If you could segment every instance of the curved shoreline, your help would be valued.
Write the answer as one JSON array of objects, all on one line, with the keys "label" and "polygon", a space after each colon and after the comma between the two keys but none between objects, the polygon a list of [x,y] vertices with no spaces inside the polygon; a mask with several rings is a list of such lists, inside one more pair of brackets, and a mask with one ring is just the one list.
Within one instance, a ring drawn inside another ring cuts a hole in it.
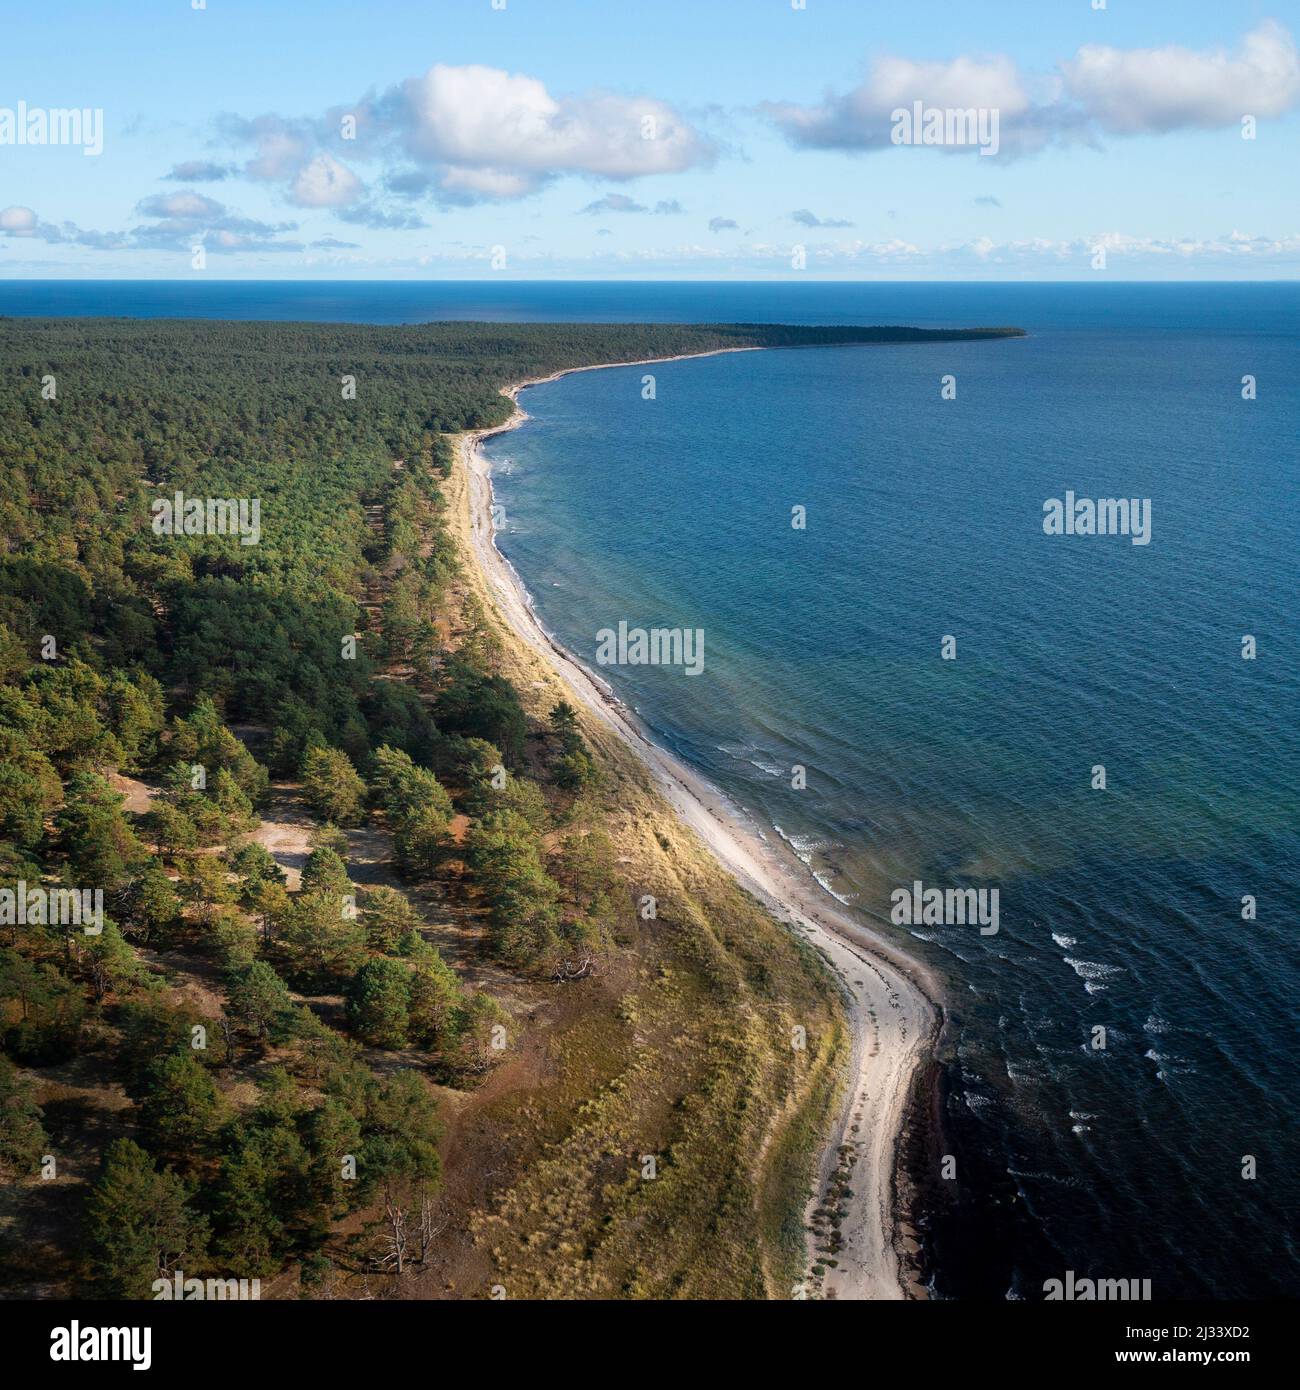
[{"label": "curved shoreline", "polygon": [[[923,1297],[923,1291],[905,1279],[899,1254],[903,1243],[896,1180],[900,1138],[919,1071],[933,1051],[943,1014],[937,980],[924,965],[907,957],[844,910],[787,850],[762,836],[750,818],[698,772],[651,739],[634,712],[543,627],[523,580],[496,545],[491,518],[493,495],[490,465],[480,446],[484,439],[519,427],[528,417],[517,401],[521,390],[568,375],[564,370],[502,389],[515,408],[504,425],[459,434],[456,447],[466,481],[466,539],[501,617],[526,645],[544,656],[577,703],[620,737],[643,763],[664,799],[728,872],[772,913],[816,947],[841,979],[852,1038],[848,1086],[821,1156],[817,1188],[804,1216],[807,1227],[841,1161],[841,1147],[850,1143],[846,1181],[854,1194],[839,1230],[844,1244],[822,1282],[825,1296],[839,1299]],[[570,371],[604,370],[760,349],[748,347],[574,368]],[[817,1259],[809,1236],[809,1264]]]}]

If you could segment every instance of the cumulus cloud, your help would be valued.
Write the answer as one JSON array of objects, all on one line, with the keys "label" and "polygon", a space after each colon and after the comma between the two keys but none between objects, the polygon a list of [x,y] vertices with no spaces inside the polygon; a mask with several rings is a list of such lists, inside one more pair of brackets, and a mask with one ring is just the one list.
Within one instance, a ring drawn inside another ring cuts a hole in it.
[{"label": "cumulus cloud", "polygon": [[365,202],[356,206],[338,211],[340,220],[353,224],[381,230],[409,230],[423,228],[426,224],[423,219],[411,211],[386,209],[369,202]]},{"label": "cumulus cloud", "polygon": [[10,236],[30,236],[34,234],[38,221],[37,215],[31,208],[15,205],[0,210],[0,232]]},{"label": "cumulus cloud", "polygon": [[590,203],[580,210],[581,213],[594,215],[604,212],[644,213],[648,211],[647,207],[625,194],[613,193]]},{"label": "cumulus cloud", "polygon": [[200,243],[210,250],[228,252],[251,250],[266,251],[290,251],[303,249],[302,242],[282,240],[282,233],[295,230],[298,224],[291,222],[270,224],[238,215],[223,204],[190,188],[171,193],[150,196],[137,204],[137,213],[151,221],[135,227],[120,241],[119,246],[185,251]]},{"label": "cumulus cloud", "polygon": [[288,196],[295,205],[311,208],[319,207],[330,208],[346,207],[356,203],[365,196],[365,189],[360,179],[346,166],[331,156],[319,154],[296,173],[289,187]]},{"label": "cumulus cloud", "polygon": [[169,173],[163,176],[164,180],[189,183],[222,181],[237,171],[235,165],[202,160],[192,160],[179,163],[173,166]]},{"label": "cumulus cloud", "polygon": [[107,233],[81,228],[69,221],[58,223],[45,222],[30,207],[14,205],[0,211],[0,237],[40,240],[50,244],[68,244],[103,250],[118,250],[130,245],[129,240],[120,233]]},{"label": "cumulus cloud", "polygon": [[1012,59],[1001,56],[979,59],[962,56],[950,62],[915,62],[901,57],[887,56],[874,61],[864,82],[843,95],[827,92],[819,104],[808,106],[786,103],[766,103],[763,109],[794,145],[809,148],[859,150],[883,149],[891,145],[892,113],[898,109],[909,109],[916,100],[932,107],[959,109],[998,109],[1004,121],[1023,114],[1031,107],[1026,87]]},{"label": "cumulus cloud", "polygon": [[[917,101],[928,110],[997,112],[1000,152],[1004,157],[1033,153],[1056,141],[1095,141],[1103,134],[1124,136],[1236,125],[1244,115],[1274,118],[1300,105],[1300,57],[1289,31],[1270,19],[1245,34],[1233,52],[1221,47],[1199,52],[1179,46],[1126,50],[1104,45],[1086,45],[1054,72],[1029,78],[1006,55],[960,56],[948,62],[918,62],[892,55],[875,60],[862,83],[843,93],[827,91],[819,103],[767,102],[761,109],[795,147],[865,152],[890,147],[894,111],[909,111]],[[974,143],[938,145],[947,152],[970,152]]]},{"label": "cumulus cloud", "polygon": [[150,217],[212,220],[225,214],[225,209],[222,204],[191,189],[187,189],[176,193],[155,195],[140,201],[137,209],[142,215]]},{"label": "cumulus cloud", "polygon": [[239,144],[251,144],[256,152],[244,165],[243,173],[252,180],[277,181],[293,177],[313,157],[321,131],[311,121],[293,121],[271,114],[249,119],[233,116],[223,117],[219,125],[226,137]]},{"label": "cumulus cloud", "polygon": [[652,208],[637,201],[625,194],[612,193],[581,208],[580,213],[594,215],[607,212],[624,213],[652,213],[656,215],[673,215],[682,213],[684,209],[677,200],[660,200]]},{"label": "cumulus cloud", "polygon": [[620,180],[680,171],[710,160],[713,148],[669,105],[652,97],[628,97],[597,91],[581,95],[552,95],[540,79],[480,65],[454,66],[437,63],[422,76],[408,79],[371,106],[370,123],[392,129],[406,155],[418,166],[432,167],[438,184],[454,194],[470,192],[489,198],[519,197],[566,173]]},{"label": "cumulus cloud", "polygon": [[808,209],[801,209],[791,212],[791,219],[801,225],[813,228],[848,228],[854,225],[851,221],[832,218],[822,219]]},{"label": "cumulus cloud", "polygon": [[[577,95],[552,94],[540,79],[487,66],[436,64],[426,72],[348,106],[335,107],[318,117],[290,118],[270,113],[250,119],[228,114],[219,124],[223,136],[254,151],[242,168],[248,178],[280,184],[289,200],[304,206],[340,207],[358,202],[366,195],[355,165],[377,163],[379,185],[390,194],[407,199],[428,198],[446,207],[519,199],[568,174],[620,182],[709,164],[717,155],[713,145],[670,105],[658,99],[592,91]],[[666,202],[653,210],[671,211]]]},{"label": "cumulus cloud", "polygon": [[1127,135],[1192,127],[1215,128],[1238,123],[1246,113],[1265,119],[1282,115],[1300,101],[1300,58],[1291,35],[1276,21],[1266,20],[1245,35],[1234,53],[1221,48],[1202,53],[1175,45],[1151,49],[1124,50],[1102,45],[1086,45],[1073,60],[1062,65],[1066,89],[1107,132]]}]

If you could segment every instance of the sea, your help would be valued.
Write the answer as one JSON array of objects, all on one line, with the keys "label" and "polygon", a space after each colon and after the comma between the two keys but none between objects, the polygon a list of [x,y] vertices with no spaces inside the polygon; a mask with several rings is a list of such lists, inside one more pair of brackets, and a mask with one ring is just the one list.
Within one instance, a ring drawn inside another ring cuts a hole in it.
[{"label": "sea", "polygon": [[[835,898],[939,974],[948,1013],[935,1103],[947,1176],[922,1183],[918,1211],[927,1280],[935,1297],[1039,1299],[1049,1278],[1151,1279],[1153,1298],[1259,1297],[1300,1293],[1300,956],[1300,466],[1300,285],[1293,283],[1124,283],[1101,278],[1081,283],[608,283],[0,282],[0,314],[104,314],[393,323],[441,319],[1020,325],[1027,337],[989,342],[771,350],[572,374],[522,393],[528,423],[487,443],[504,520],[497,542],[529,588],[543,623],[635,709],[652,735],[706,775]],[[978,889],[998,909],[996,933],[969,922],[899,922],[898,899],[913,886]],[[676,628],[702,643],[696,664],[601,664],[603,633]],[[1080,499],[1128,499],[1129,534],[1051,534],[1053,503],[1074,514]]]}]

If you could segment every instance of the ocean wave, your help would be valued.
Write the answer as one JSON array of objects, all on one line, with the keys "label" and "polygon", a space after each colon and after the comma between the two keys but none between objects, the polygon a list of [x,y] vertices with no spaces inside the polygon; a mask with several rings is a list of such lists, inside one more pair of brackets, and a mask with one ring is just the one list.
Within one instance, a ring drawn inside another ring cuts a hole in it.
[{"label": "ocean wave", "polygon": [[814,853],[830,851],[844,846],[830,839],[807,835],[790,835],[778,824],[773,821],[773,827],[806,866],[811,864],[811,857]]},{"label": "ocean wave", "polygon": [[1078,977],[1083,980],[1086,992],[1090,995],[1106,991],[1109,987],[1105,982],[1124,971],[1124,967],[1110,965],[1105,963],[1081,960],[1069,957],[1063,957],[1066,964],[1070,965]]},{"label": "ocean wave", "polygon": [[1124,972],[1124,967],[1115,966],[1104,963],[1080,960],[1064,956],[1065,963],[1071,966],[1079,977],[1086,980],[1102,980]]},{"label": "ocean wave", "polygon": [[843,905],[849,906],[858,894],[845,894],[836,890],[826,876],[820,873],[814,872],[813,877],[820,887]]},{"label": "ocean wave", "polygon": [[[1043,1182],[1049,1182],[1066,1187],[1077,1188],[1081,1185],[1079,1179],[1072,1176],[1062,1175],[1048,1171],[1018,1170],[1009,1166],[1005,1170],[1012,1178]],[[1017,1181],[1017,1188],[1023,1197],[1026,1193]]]},{"label": "ocean wave", "polygon": [[1051,934],[1054,942],[1060,947],[1064,949],[1068,949],[1074,947],[1077,943],[1077,938],[1054,932]]}]

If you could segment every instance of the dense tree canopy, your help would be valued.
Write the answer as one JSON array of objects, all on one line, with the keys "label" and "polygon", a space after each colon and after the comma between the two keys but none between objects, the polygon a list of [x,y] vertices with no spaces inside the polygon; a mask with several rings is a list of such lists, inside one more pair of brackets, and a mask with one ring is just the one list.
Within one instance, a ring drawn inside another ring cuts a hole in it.
[{"label": "dense tree canopy", "polygon": [[[472,1087],[497,1060],[511,1015],[430,942],[426,901],[449,902],[495,968],[549,983],[574,954],[602,950],[631,899],[589,801],[600,780],[574,710],[561,703],[546,722],[531,721],[462,582],[443,516],[451,432],[505,420],[504,384],[570,367],[729,347],[895,340],[917,331],[765,326],[440,324],[387,327],[169,321],[0,319],[0,880],[9,897],[88,892],[98,930],[42,913],[0,916],[0,1171],[26,1183],[51,1140],[52,1070],[76,1059],[78,1081],[115,1099],[102,1113],[100,1174],[76,1197],[65,1250],[86,1293],[147,1298],[152,1280],[176,1268],[265,1276],[296,1260],[316,1271],[333,1222],[364,1207],[382,1211],[382,1238],[363,1267],[401,1272],[412,1211],[425,1223],[440,1170],[433,1084]],[[278,797],[315,824],[310,853],[286,856],[258,825]],[[179,499],[199,499],[202,529],[159,525]],[[385,845],[410,894],[375,878],[374,845]]]}]

